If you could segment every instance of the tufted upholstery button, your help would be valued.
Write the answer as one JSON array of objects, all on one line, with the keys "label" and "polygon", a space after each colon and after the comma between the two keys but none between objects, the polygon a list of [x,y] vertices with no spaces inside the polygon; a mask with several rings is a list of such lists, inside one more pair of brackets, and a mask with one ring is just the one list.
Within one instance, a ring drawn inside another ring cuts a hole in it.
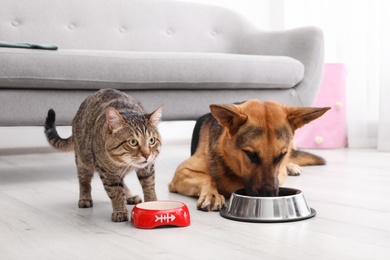
[{"label": "tufted upholstery button", "polygon": [[217,34],[217,32],[213,30],[213,32],[212,30],[210,34],[213,36],[216,36]]},{"label": "tufted upholstery button", "polygon": [[165,32],[169,35],[172,35],[173,33],[174,32],[170,29],[169,29]]},{"label": "tufted upholstery button", "polygon": [[120,29],[119,27],[119,32],[124,33],[127,31],[125,27],[121,27]]},{"label": "tufted upholstery button", "polygon": [[68,25],[68,29],[70,30],[74,30],[76,27],[76,25],[72,23]]},{"label": "tufted upholstery button", "polygon": [[13,22],[11,23],[14,27],[18,27],[20,24],[20,22],[16,20],[13,20],[15,21],[11,21]]},{"label": "tufted upholstery button", "polygon": [[314,140],[314,141],[317,145],[321,145],[324,141],[323,137],[321,136],[316,136]]}]

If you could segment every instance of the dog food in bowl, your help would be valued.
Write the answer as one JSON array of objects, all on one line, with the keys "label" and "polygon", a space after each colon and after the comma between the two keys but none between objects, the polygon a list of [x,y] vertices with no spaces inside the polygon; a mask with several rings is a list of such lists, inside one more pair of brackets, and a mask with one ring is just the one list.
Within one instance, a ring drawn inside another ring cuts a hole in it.
[{"label": "dog food in bowl", "polygon": [[233,220],[251,222],[263,222],[267,223],[280,222],[287,222],[307,219],[315,216],[316,211],[308,206],[301,190],[289,188],[279,188],[279,193],[277,197],[258,197],[246,195],[244,190],[239,190],[233,193],[228,206],[220,211],[221,216]]},{"label": "dog food in bowl", "polygon": [[134,226],[138,228],[149,229],[161,226],[177,226],[184,227],[190,225],[190,216],[189,211],[187,207],[184,203],[176,201],[150,201],[152,202],[147,202],[136,204],[133,209],[131,215],[131,221],[133,222]]}]

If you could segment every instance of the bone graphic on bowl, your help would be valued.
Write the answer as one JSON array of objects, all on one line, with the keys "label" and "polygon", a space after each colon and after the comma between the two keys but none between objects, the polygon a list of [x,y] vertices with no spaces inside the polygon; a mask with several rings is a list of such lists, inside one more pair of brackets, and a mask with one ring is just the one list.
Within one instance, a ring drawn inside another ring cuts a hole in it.
[{"label": "bone graphic on bowl", "polygon": [[155,222],[161,221],[160,222],[161,224],[164,220],[165,221],[168,223],[174,221],[176,217],[172,214],[171,215],[167,214],[163,215],[165,214],[160,214],[160,217],[159,215],[155,215],[155,219],[156,217]]}]

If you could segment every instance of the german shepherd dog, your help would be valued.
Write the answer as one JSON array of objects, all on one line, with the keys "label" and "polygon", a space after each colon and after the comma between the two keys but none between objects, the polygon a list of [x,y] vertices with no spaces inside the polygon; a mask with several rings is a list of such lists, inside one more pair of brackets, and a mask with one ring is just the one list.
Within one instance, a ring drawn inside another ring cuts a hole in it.
[{"label": "german shepherd dog", "polygon": [[180,164],[177,168],[174,176],[169,185],[170,192],[175,192],[185,195],[198,197],[197,208],[206,211],[217,211],[225,206],[225,197],[227,198],[236,190],[244,188],[247,195],[254,196],[277,196],[279,187],[284,184],[287,175],[298,175],[302,172],[299,166],[312,165],[325,165],[325,159],[306,152],[295,150],[293,139],[295,130],[323,115],[330,108],[290,107],[272,101],[264,102],[257,100],[250,100],[242,103],[223,105],[210,104],[210,113],[199,118],[196,123],[193,134],[191,148],[191,157]]}]

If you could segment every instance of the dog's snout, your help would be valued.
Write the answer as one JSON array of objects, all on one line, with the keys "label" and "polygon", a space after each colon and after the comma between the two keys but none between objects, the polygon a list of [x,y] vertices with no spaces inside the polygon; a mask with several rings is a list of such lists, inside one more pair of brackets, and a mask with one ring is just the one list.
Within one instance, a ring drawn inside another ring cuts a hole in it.
[{"label": "dog's snout", "polygon": [[258,178],[252,178],[245,182],[245,188],[246,194],[250,196],[265,197],[274,197],[278,196],[279,187],[279,183],[278,178],[274,178],[270,177],[266,178],[263,174],[263,178],[259,179],[257,175],[254,176]]}]

